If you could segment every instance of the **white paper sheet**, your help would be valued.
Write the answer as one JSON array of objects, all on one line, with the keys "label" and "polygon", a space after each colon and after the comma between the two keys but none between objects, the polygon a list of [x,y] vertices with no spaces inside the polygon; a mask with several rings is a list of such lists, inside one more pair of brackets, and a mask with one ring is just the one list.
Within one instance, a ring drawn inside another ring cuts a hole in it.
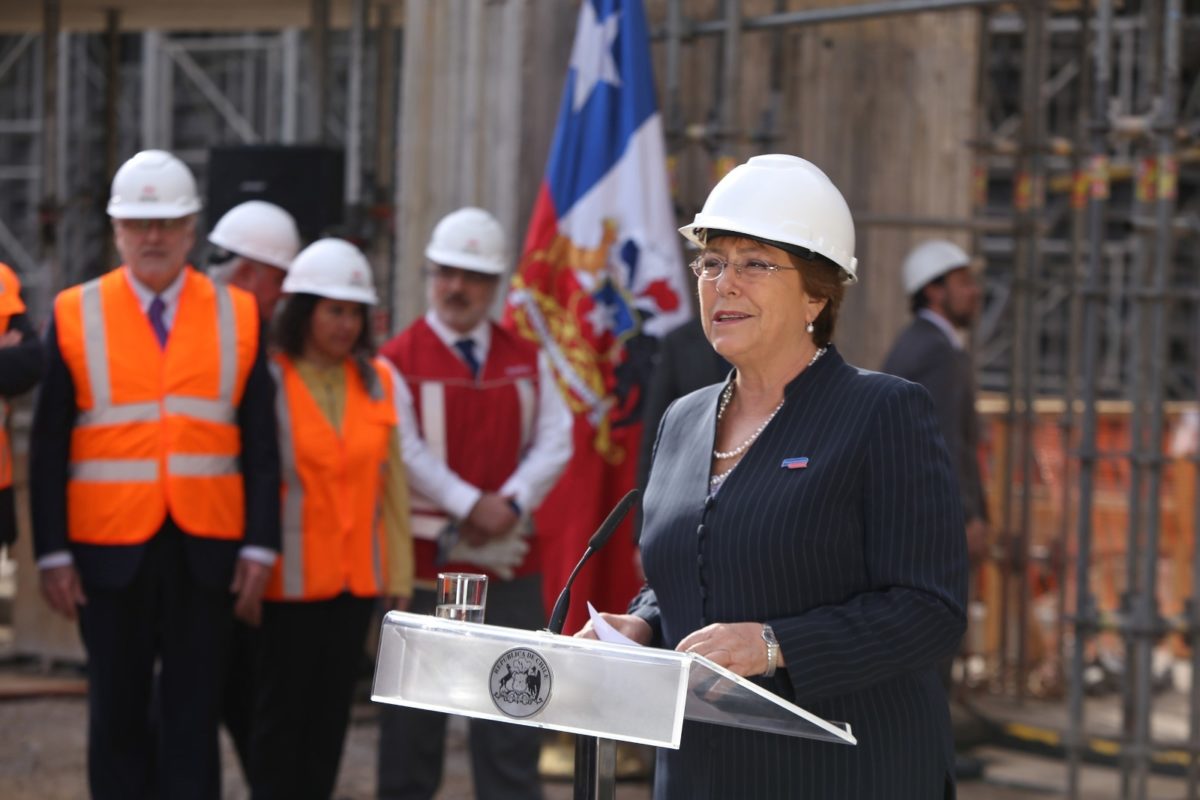
[{"label": "white paper sheet", "polygon": [[589,601],[587,604],[588,612],[598,639],[605,642],[636,646],[640,647],[641,645],[618,631],[604,619]]}]

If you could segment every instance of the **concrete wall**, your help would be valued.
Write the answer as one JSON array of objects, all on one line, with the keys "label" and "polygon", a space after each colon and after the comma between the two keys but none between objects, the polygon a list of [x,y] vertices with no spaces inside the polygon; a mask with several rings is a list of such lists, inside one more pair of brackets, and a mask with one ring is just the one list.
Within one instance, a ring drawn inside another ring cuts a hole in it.
[{"label": "concrete wall", "polygon": [[561,0],[410,0],[405,9],[405,43],[398,151],[394,328],[401,328],[425,310],[422,253],[432,227],[446,213],[464,205],[480,205],[495,214],[510,234],[510,252],[515,263],[544,168],[566,73],[578,4]]},{"label": "concrete wall", "polygon": [[[681,218],[689,218],[701,206],[718,173],[715,157],[726,154],[738,163],[759,152],[785,152],[803,156],[820,166],[843,192],[856,218],[867,214],[965,218],[971,214],[971,184],[977,89],[978,11],[967,10],[892,17],[878,20],[744,33],[741,40],[740,77],[734,117],[738,139],[720,142],[716,149],[688,138],[668,145],[678,158],[677,203]],[[877,369],[896,331],[909,320],[908,305],[900,287],[898,266],[909,248],[923,238],[948,235],[966,247],[967,237],[930,229],[874,228],[858,224],[859,283],[849,289],[835,341],[851,362]],[[721,117],[717,99],[721,67],[719,37],[710,37],[684,46],[679,97],[685,127]],[[688,0],[687,15],[699,21],[720,18],[719,0]],[[791,0],[784,5],[790,11],[862,4],[862,0]],[[776,0],[743,0],[745,17],[776,12]],[[665,44],[654,47],[660,87],[665,77]],[[666,0],[648,2],[652,20],[666,20]],[[779,58],[773,69],[771,58],[774,37],[778,36]],[[764,126],[764,117],[774,107],[774,125]],[[757,137],[764,132],[774,135],[769,141]]]},{"label": "concrete wall", "polygon": [[[676,205],[681,222],[691,219],[719,175],[718,156],[739,162],[759,152],[792,152],[814,161],[840,186],[856,216],[870,214],[959,217],[970,216],[973,155],[969,145],[976,123],[978,11],[962,10],[742,34],[732,138],[705,141],[682,134],[722,115],[720,37],[698,37],[683,44],[678,92],[672,96],[666,89],[666,44],[653,44],[661,109],[678,103],[679,123],[667,146],[676,159]],[[470,202],[490,208],[512,233],[515,259],[545,163],[572,43],[578,3],[571,0],[412,0],[407,4],[397,212],[396,325],[405,324],[424,309],[420,254],[431,227],[443,213]],[[850,361],[875,369],[909,313],[899,282],[899,265],[908,248],[925,237],[948,234],[966,246],[966,237],[929,229],[858,227],[860,283],[849,290],[836,341]],[[696,21],[716,20],[723,13],[721,0],[684,0],[684,16]],[[784,11],[862,4],[861,0],[786,0]],[[667,0],[646,0],[651,31],[666,27]],[[745,17],[777,12],[777,0],[742,0]]]}]

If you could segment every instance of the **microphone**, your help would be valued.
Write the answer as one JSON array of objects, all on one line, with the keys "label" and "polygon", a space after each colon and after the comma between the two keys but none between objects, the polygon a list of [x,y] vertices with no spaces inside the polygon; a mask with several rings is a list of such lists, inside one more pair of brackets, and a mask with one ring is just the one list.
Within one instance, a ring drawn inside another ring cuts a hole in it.
[{"label": "microphone", "polygon": [[639,499],[641,492],[635,488],[628,492],[612,510],[602,524],[589,540],[584,554],[568,578],[562,591],[558,597],[551,613],[547,629],[551,633],[560,634],[564,624],[569,605],[571,587],[578,573],[590,557],[607,543],[624,518]]}]

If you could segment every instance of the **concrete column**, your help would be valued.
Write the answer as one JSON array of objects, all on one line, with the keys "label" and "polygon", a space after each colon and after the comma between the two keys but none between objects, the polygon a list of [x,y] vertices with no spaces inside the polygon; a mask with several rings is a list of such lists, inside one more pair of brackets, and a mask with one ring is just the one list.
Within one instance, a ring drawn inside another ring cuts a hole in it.
[{"label": "concrete column", "polygon": [[351,7],[350,58],[345,119],[345,203],[352,209],[357,209],[363,201],[362,195],[363,133],[363,86],[365,67],[368,0],[353,0]]}]

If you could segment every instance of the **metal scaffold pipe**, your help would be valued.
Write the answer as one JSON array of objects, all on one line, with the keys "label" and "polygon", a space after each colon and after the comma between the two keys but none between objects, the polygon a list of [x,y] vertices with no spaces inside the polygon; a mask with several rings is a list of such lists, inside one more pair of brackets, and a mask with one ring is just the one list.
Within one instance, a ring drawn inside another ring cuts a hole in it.
[{"label": "metal scaffold pipe", "polygon": [[[1002,597],[1001,676],[1007,683],[1011,670],[1018,703],[1025,695],[1028,600],[1026,568],[1030,546],[1034,462],[1033,435],[1036,418],[1034,407],[1037,378],[1037,344],[1039,333],[1034,307],[1040,270],[1044,174],[1043,136],[1045,99],[1041,90],[1044,82],[1046,58],[1045,16],[1048,12],[1043,0],[1026,0],[1021,9],[1026,19],[1022,59],[1021,108],[1021,143],[1014,195],[1014,231],[1017,242],[1017,259],[1011,285],[1011,316],[1015,338],[1009,373],[1010,400],[1006,423],[1007,449],[1002,531],[1010,542]],[[1015,620],[1009,619],[1009,597],[1016,600]],[[1020,459],[1019,475],[1020,495],[1014,495],[1018,482],[1017,453]],[[1010,642],[1010,633],[1015,633],[1015,648]]]},{"label": "metal scaffold pipe", "polygon": [[[1125,588],[1121,598],[1123,617],[1128,623],[1122,630],[1125,679],[1122,684],[1122,731],[1125,741],[1120,760],[1120,793],[1123,798],[1144,797],[1144,773],[1151,757],[1142,720],[1144,711],[1147,721],[1151,706],[1149,658],[1156,636],[1157,603],[1153,593],[1158,559],[1157,532],[1150,529],[1151,511],[1158,505],[1158,495],[1147,495],[1151,462],[1161,455],[1161,441],[1151,439],[1147,421],[1161,393],[1153,363],[1157,357],[1153,336],[1135,336],[1132,341],[1133,355],[1128,383],[1134,410],[1130,424],[1131,457],[1129,467],[1128,513],[1127,518]],[[1141,7],[1147,34],[1139,38],[1138,65],[1135,113],[1154,113],[1155,99],[1161,89],[1158,66],[1163,39],[1160,10],[1161,0],[1152,0]],[[1129,288],[1136,291],[1152,285],[1150,258],[1162,249],[1154,227],[1137,230],[1138,246],[1134,248]],[[1139,143],[1141,179],[1135,192],[1134,217],[1149,215],[1156,206],[1156,161],[1151,142]],[[1132,297],[1129,312],[1131,331],[1142,331],[1153,326],[1160,310],[1153,298]],[[1152,576],[1146,581],[1147,563]],[[1143,670],[1143,650],[1147,655]]]},{"label": "metal scaffold pipe", "polygon": [[363,143],[363,105],[366,52],[367,0],[353,0],[351,14],[349,69],[347,81],[347,98],[345,118],[345,203],[353,209],[362,203]]},{"label": "metal scaffold pipe", "polygon": [[1092,513],[1096,462],[1098,333],[1102,299],[1100,295],[1108,192],[1108,101],[1110,90],[1110,60],[1113,17],[1112,0],[1097,0],[1097,10],[1093,59],[1094,73],[1090,134],[1089,187],[1087,205],[1087,228],[1088,242],[1082,301],[1081,328],[1080,382],[1082,406],[1081,430],[1077,455],[1079,466],[1079,502],[1076,517],[1075,604],[1073,626],[1072,666],[1068,683],[1069,718],[1065,742],[1068,756],[1067,795],[1073,800],[1080,797],[1079,773],[1086,740],[1084,731],[1083,682],[1086,643],[1094,628],[1095,605],[1088,579],[1092,554]]},{"label": "metal scaffold pipe", "polygon": [[320,143],[326,141],[325,125],[328,108],[329,72],[329,19],[330,7],[329,0],[311,0],[310,11],[310,63],[307,124],[306,136],[311,142]]},{"label": "metal scaffold pipe", "polygon": [[[741,96],[739,89],[741,78],[741,30],[736,23],[742,16],[741,0],[725,0],[724,5],[725,27],[723,37],[721,81],[722,79],[720,122],[720,135],[725,142],[736,142],[739,135],[739,113],[738,102]],[[723,155],[734,155],[727,151]]]},{"label": "metal scaffold pipe", "polygon": [[59,160],[58,142],[59,129],[63,122],[60,118],[59,89],[59,58],[61,7],[59,0],[44,0],[43,7],[42,68],[42,134],[41,141],[42,185],[39,211],[42,219],[40,230],[40,253],[41,265],[49,290],[44,295],[48,299],[64,287],[58,242],[58,220],[60,211]]},{"label": "metal scaffold pipe", "polygon": [[[909,14],[996,6],[1012,0],[887,0],[886,2],[868,3],[845,7],[825,8],[770,14],[741,20],[741,28],[748,31],[779,27],[798,26],[857,21]],[[716,35],[724,32],[726,21],[697,22],[689,31],[690,36]]]},{"label": "metal scaffold pipe", "polygon": [[1167,324],[1170,300],[1165,294],[1170,281],[1175,249],[1173,224],[1176,202],[1175,177],[1177,173],[1174,132],[1179,91],[1181,0],[1166,0],[1162,20],[1162,75],[1159,99],[1159,117],[1156,124],[1157,172],[1155,251],[1151,287],[1155,296],[1145,300],[1150,317],[1148,395],[1149,435],[1145,443],[1147,454],[1147,506],[1145,548],[1140,564],[1141,572],[1135,619],[1136,681],[1134,735],[1134,792],[1139,800],[1147,797],[1151,755],[1152,667],[1153,648],[1159,637],[1160,622],[1157,601],[1158,555],[1161,538],[1161,508],[1160,495],[1163,467],[1162,447],[1164,424]]},{"label": "metal scaffold pipe", "polygon": [[[1087,231],[1085,154],[1088,142],[1087,109],[1094,87],[1094,76],[1084,67],[1088,60],[1090,24],[1092,9],[1091,0],[1083,0],[1078,11],[1079,30],[1077,57],[1080,65],[1080,100],[1071,155],[1072,174],[1076,183],[1072,190],[1071,201],[1072,212],[1070,266],[1068,274],[1069,314],[1066,361],[1066,381],[1064,395],[1064,409],[1059,423],[1062,448],[1072,447],[1077,427],[1075,403],[1079,390],[1080,353],[1083,297],[1081,292],[1086,254],[1086,239]],[[1069,552],[1071,517],[1066,511],[1072,506],[1074,488],[1071,459],[1064,459],[1059,503],[1064,511],[1060,516],[1058,536],[1059,557],[1055,566],[1055,579],[1058,587],[1055,614],[1055,640],[1057,644],[1053,680],[1059,682],[1063,678],[1062,669],[1066,659],[1065,642],[1069,567],[1065,554]]]},{"label": "metal scaffold pipe", "polygon": [[666,62],[664,84],[665,114],[665,129],[668,143],[672,144],[681,135],[683,126],[683,114],[680,104],[680,76],[681,42],[683,25],[682,0],[668,0],[666,31]]}]

